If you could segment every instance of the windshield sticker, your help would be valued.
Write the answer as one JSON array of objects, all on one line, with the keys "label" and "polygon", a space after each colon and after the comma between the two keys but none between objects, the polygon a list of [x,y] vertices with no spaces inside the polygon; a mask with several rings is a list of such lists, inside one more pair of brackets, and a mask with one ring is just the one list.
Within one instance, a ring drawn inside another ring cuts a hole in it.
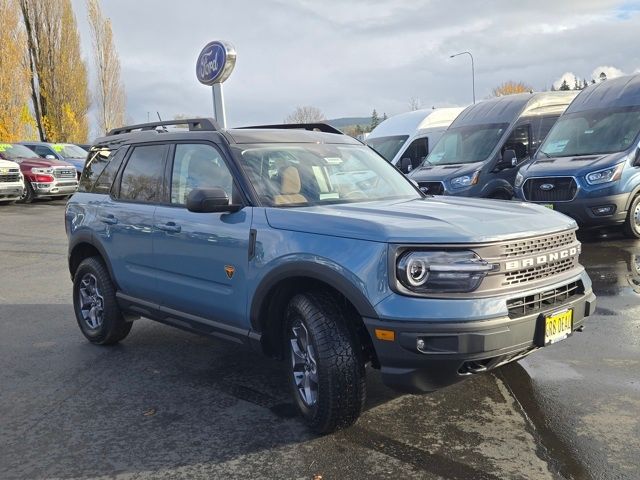
[{"label": "windshield sticker", "polygon": [[338,165],[344,162],[343,161],[341,158],[331,157],[326,157],[324,158],[327,163],[333,165]]},{"label": "windshield sticker", "polygon": [[56,152],[62,152],[64,148],[64,146],[63,145],[55,144],[54,143],[53,148]]},{"label": "windshield sticker", "polygon": [[0,144],[0,151],[5,151],[12,148],[12,145],[10,144]]},{"label": "windshield sticker", "polygon": [[554,142],[549,144],[545,151],[549,154],[559,153],[563,151],[569,142],[568,138],[567,140],[562,140]]}]

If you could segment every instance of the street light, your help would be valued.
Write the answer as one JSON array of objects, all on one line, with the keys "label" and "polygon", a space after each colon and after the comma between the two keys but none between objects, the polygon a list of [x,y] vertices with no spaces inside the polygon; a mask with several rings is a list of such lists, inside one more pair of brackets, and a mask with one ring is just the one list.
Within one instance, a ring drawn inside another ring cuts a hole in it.
[{"label": "street light", "polygon": [[473,104],[474,103],[475,105],[475,78],[474,63],[474,59],[472,54],[468,51],[464,51],[450,56],[450,58],[453,58],[461,55],[466,54],[471,58],[472,80]]}]

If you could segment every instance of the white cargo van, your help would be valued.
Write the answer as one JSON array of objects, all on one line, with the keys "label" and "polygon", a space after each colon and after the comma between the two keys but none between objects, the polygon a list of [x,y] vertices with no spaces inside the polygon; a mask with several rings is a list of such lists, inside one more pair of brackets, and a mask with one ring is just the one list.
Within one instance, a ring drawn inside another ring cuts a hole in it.
[{"label": "white cargo van", "polygon": [[[365,143],[370,146],[394,165],[400,167],[400,160],[408,157],[411,161],[411,168],[417,167],[428,154],[430,150],[437,142],[439,138],[464,108],[438,108],[417,110],[393,116],[384,121],[379,125],[367,136]],[[411,170],[407,167],[405,173]]]}]

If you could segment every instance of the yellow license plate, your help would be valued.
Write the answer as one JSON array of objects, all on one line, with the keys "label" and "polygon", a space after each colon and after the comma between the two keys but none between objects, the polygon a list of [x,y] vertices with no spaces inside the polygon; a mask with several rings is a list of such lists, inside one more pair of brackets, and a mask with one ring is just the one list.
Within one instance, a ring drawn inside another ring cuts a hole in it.
[{"label": "yellow license plate", "polygon": [[545,317],[545,345],[552,344],[565,339],[572,334],[573,318],[573,309],[563,311]]},{"label": "yellow license plate", "polygon": [[554,209],[554,205],[552,204],[543,204],[543,206],[552,210]]}]

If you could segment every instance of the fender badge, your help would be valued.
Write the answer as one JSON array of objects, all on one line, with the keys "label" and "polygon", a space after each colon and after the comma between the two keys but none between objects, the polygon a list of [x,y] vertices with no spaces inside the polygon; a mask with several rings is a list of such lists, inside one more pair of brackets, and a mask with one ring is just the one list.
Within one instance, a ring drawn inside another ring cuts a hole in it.
[{"label": "fender badge", "polygon": [[233,266],[227,265],[224,268],[226,274],[229,279],[231,279],[233,276],[235,272],[235,268]]}]

